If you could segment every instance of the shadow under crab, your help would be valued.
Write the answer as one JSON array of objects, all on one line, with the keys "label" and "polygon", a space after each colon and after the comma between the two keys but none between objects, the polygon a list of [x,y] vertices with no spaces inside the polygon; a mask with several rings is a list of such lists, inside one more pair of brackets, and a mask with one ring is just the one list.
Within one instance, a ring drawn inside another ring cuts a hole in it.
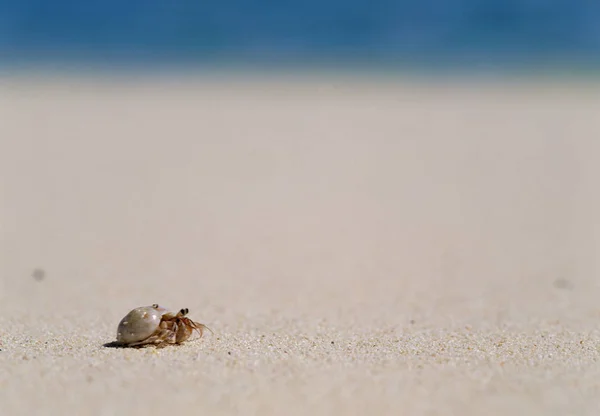
[{"label": "shadow under crab", "polygon": [[113,342],[110,342],[103,344],[103,347],[108,348],[113,348],[117,349],[122,348],[126,348],[128,347],[124,344],[116,341],[111,341]]}]

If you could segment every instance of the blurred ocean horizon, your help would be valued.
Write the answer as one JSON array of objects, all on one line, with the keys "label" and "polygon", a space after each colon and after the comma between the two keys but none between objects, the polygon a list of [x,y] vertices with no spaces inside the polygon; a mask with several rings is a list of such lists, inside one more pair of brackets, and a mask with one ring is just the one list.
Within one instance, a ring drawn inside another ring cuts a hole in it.
[{"label": "blurred ocean horizon", "polygon": [[600,2],[580,0],[463,0],[381,1],[338,0],[293,2],[205,2],[150,0],[87,2],[29,0],[25,1],[0,1],[0,67],[27,64],[57,64],[74,65],[81,63],[112,67],[127,66],[230,65],[338,65],[383,67],[416,65],[435,69],[442,65],[446,67],[546,65],[572,67],[600,67]]}]

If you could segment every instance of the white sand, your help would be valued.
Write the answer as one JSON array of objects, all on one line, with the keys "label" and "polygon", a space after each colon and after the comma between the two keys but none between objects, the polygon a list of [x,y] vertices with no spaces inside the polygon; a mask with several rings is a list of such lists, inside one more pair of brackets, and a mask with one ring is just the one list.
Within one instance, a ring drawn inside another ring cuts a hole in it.
[{"label": "white sand", "polygon": [[[600,85],[554,85],[539,83],[457,84],[339,79],[274,80],[148,79],[97,82],[6,78],[0,85],[0,415],[221,415],[366,415],[598,415],[600,411],[600,261]],[[117,323],[131,308],[156,302],[174,308],[189,307],[191,316],[216,332],[171,349],[120,349],[103,346],[115,339]]]}]

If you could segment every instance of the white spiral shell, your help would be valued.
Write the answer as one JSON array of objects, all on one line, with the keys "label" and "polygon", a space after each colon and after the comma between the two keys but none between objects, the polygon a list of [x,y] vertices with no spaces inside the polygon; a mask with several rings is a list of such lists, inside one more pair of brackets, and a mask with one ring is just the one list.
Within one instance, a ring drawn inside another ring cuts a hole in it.
[{"label": "white spiral shell", "polygon": [[132,310],[120,321],[117,331],[117,342],[127,344],[141,341],[152,335],[159,327],[163,315],[169,313],[168,310],[156,304],[155,305],[139,307]]}]

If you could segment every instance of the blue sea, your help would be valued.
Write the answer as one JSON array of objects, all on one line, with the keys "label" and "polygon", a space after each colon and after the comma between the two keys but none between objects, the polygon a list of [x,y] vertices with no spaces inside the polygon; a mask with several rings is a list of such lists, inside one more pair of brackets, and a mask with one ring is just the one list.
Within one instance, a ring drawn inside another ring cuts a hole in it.
[{"label": "blue sea", "polygon": [[0,66],[19,63],[84,62],[102,65],[207,65],[224,62],[236,65],[254,63],[301,65],[321,64],[340,65],[424,65],[432,67],[442,64],[466,65],[543,63],[596,66],[600,56],[600,0],[353,0],[254,1],[110,0],[99,1],[63,0],[0,0]]}]

